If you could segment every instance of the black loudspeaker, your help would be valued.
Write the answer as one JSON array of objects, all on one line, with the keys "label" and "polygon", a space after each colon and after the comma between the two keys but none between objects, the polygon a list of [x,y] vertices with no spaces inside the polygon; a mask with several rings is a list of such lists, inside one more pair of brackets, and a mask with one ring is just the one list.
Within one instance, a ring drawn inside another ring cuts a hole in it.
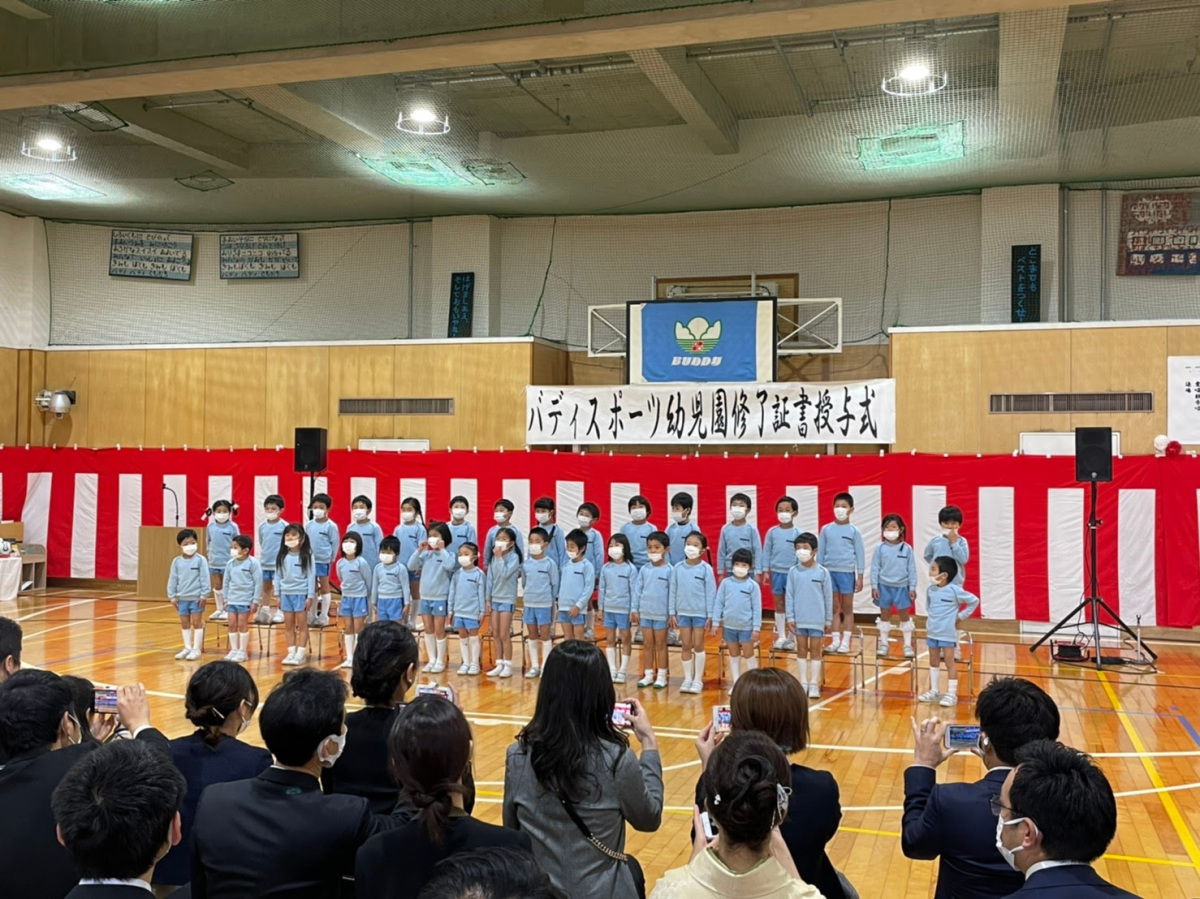
[{"label": "black loudspeaker", "polygon": [[1109,482],[1113,481],[1112,456],[1112,429],[1108,427],[1083,427],[1075,429],[1076,480],[1082,482]]},{"label": "black loudspeaker", "polygon": [[327,466],[327,430],[323,428],[295,428],[294,464],[296,472],[323,472]]}]

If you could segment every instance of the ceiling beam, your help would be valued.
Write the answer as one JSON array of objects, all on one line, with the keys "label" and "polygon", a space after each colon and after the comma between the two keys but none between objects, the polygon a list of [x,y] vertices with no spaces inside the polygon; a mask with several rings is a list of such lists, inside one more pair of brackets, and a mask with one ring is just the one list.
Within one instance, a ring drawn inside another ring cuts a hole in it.
[{"label": "ceiling beam", "polygon": [[685,47],[661,49],[635,50],[630,54],[635,63],[687,123],[695,128],[712,151],[717,154],[732,154],[738,152],[738,124],[737,119],[699,64],[686,58]]},{"label": "ceiling beam", "polygon": [[1044,155],[1058,134],[1057,113],[1058,76],[1068,17],[1068,7],[1061,6],[1043,10],[1000,14],[998,91],[999,101],[999,135],[1000,153],[1007,158],[1036,158]]},{"label": "ceiling beam", "polygon": [[28,5],[20,0],[0,0],[0,11],[6,11],[25,19],[32,20],[38,20],[49,19],[50,15],[42,11]]},{"label": "ceiling beam", "polygon": [[368,156],[379,156],[383,151],[383,144],[377,137],[363,130],[319,105],[301,97],[286,88],[277,85],[244,88],[237,92],[257,106],[266,108],[314,133],[353,152]]},{"label": "ceiling beam", "polygon": [[1062,0],[763,0],[759,2],[685,8],[399,40],[217,56],[90,69],[0,77],[0,110],[135,96],[173,94],[446,68],[475,67],[543,58],[557,58],[761,38],[936,19],[1038,10],[1058,6]]},{"label": "ceiling beam", "polygon": [[249,146],[224,133],[170,110],[149,108],[140,100],[109,100],[104,104],[112,113],[129,123],[124,132],[199,161],[226,174],[245,172],[248,166]]}]

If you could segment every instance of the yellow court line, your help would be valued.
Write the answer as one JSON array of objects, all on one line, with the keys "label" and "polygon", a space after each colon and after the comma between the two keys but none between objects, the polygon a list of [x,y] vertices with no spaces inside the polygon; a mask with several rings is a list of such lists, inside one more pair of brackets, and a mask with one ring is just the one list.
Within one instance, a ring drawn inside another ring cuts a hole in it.
[{"label": "yellow court line", "polygon": [[1159,859],[1135,856],[1131,856],[1115,854],[1106,854],[1102,857],[1106,860],[1161,865],[1185,867],[1194,867],[1190,862],[1186,862],[1167,859]]},{"label": "yellow court line", "polygon": [[[1176,831],[1191,862],[1191,866],[1200,872],[1200,851],[1189,829],[1170,792],[1164,792],[1166,785],[1152,760],[1142,755],[1140,760],[1154,787],[1160,790],[1158,796],[1168,817]],[[1125,712],[1120,700],[1104,672],[1100,671],[1097,676],[1123,728],[1137,752],[1144,754],[1147,750],[1129,716]]]}]

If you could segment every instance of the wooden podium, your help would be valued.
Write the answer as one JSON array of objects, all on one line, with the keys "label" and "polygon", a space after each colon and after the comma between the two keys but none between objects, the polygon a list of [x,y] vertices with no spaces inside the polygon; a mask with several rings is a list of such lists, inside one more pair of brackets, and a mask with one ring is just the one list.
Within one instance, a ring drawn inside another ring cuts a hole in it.
[{"label": "wooden podium", "polygon": [[[137,594],[139,598],[149,598],[162,599],[166,597],[167,584],[173,560],[181,554],[175,538],[182,527],[144,527],[139,527]],[[206,536],[205,529],[196,529],[200,555],[206,553]]]}]

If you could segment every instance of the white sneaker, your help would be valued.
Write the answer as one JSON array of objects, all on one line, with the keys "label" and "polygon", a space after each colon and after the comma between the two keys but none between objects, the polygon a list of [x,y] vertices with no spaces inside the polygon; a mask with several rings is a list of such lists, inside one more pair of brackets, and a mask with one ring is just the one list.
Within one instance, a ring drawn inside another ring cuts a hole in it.
[{"label": "white sneaker", "polygon": [[463,662],[457,670],[457,675],[467,675],[470,667],[469,663]]},{"label": "white sneaker", "polygon": [[668,630],[667,637],[667,645],[670,647],[682,647],[682,642],[678,630]]},{"label": "white sneaker", "polygon": [[625,683],[627,680],[627,673],[623,671],[618,670],[613,678],[614,683]]},{"label": "white sneaker", "polygon": [[808,684],[807,694],[810,699],[819,699],[821,696],[821,688],[819,684],[815,683]]},{"label": "white sneaker", "polygon": [[284,658],[281,664],[285,666],[293,666],[299,664],[296,652],[292,649]]},{"label": "white sneaker", "polygon": [[643,642],[643,635],[640,627],[634,631],[632,642],[636,645],[641,645]]},{"label": "white sneaker", "polygon": [[958,699],[957,695],[952,693],[942,694],[938,704],[942,707],[949,708],[956,706]]},{"label": "white sneaker", "polygon": [[271,619],[270,623],[275,624],[284,624],[284,616],[281,610],[276,609]]},{"label": "white sneaker", "polygon": [[538,678],[541,672],[540,668],[536,667],[531,667],[525,671],[524,676],[527,678]]},{"label": "white sneaker", "polygon": [[584,631],[583,638],[585,641],[594,642],[595,638],[594,628],[590,627],[586,627]]},{"label": "white sneaker", "polygon": [[668,688],[668,682],[665,677],[656,679],[653,684],[653,689],[658,690],[662,690]]},{"label": "white sneaker", "polygon": [[216,610],[210,615],[208,620],[214,621],[225,620],[227,619],[227,613],[222,610]]},{"label": "white sneaker", "polygon": [[498,662],[493,669],[490,669],[487,673],[486,671],[486,676],[494,678],[500,676],[504,666]]},{"label": "white sneaker", "polygon": [[685,679],[680,685],[679,692],[682,694],[686,694],[691,693],[691,689],[692,681]]},{"label": "white sneaker", "polygon": [[960,646],[956,645],[954,652],[954,658],[956,662],[960,663],[964,661],[961,650]]},{"label": "white sneaker", "polygon": [[785,639],[784,637],[780,636],[773,642],[772,647],[775,651],[780,651],[784,649]]},{"label": "white sneaker", "polygon": [[271,621],[271,617],[269,612],[265,607],[260,609],[254,618],[252,623],[259,625],[269,624]]},{"label": "white sneaker", "polygon": [[231,650],[224,656],[224,660],[226,661],[237,662],[238,650]]},{"label": "white sneaker", "polygon": [[880,657],[884,657],[888,655],[889,649],[887,642],[880,637],[877,641],[876,655]]},{"label": "white sneaker", "polygon": [[425,629],[423,621],[419,617],[413,629],[415,633],[419,633],[424,631]]},{"label": "white sneaker", "polygon": [[347,658],[340,664],[339,668],[346,669],[353,669],[353,661],[351,658]]},{"label": "white sneaker", "polygon": [[903,656],[908,659],[915,658],[915,650],[913,646],[906,643],[903,648]]},{"label": "white sneaker", "polygon": [[850,638],[844,638],[835,651],[840,654],[846,654],[851,651]]},{"label": "white sneaker", "polygon": [[310,610],[306,616],[306,621],[307,625],[311,628],[316,626],[317,618],[315,610]]},{"label": "white sneaker", "polygon": [[315,622],[315,626],[324,628],[330,626],[330,619],[328,614],[324,614],[316,617]]},{"label": "white sneaker", "polygon": [[186,660],[190,653],[190,649],[184,648],[175,655],[175,660]]},{"label": "white sneaker", "polygon": [[653,672],[648,676],[643,676],[637,683],[638,688],[644,688],[652,686],[655,682]]},{"label": "white sneaker", "polygon": [[429,673],[434,674],[438,674],[442,673],[446,670],[446,666],[444,662],[435,662],[433,666],[429,669]]},{"label": "white sneaker", "polygon": [[306,664],[308,660],[308,651],[304,648],[300,648],[297,653],[295,659],[295,664],[300,665]]},{"label": "white sneaker", "polygon": [[498,675],[498,677],[503,679],[512,677],[514,673],[513,669],[510,664],[505,664],[501,669]]},{"label": "white sneaker", "polygon": [[430,660],[421,669],[422,673],[432,673],[435,664],[434,660]]},{"label": "white sneaker", "polygon": [[238,651],[238,657],[235,661],[241,663],[245,663],[249,661],[248,653],[245,651]]},{"label": "white sneaker", "polygon": [[476,664],[471,664],[466,673],[469,676],[476,676],[480,675],[481,671],[480,666]]},{"label": "white sneaker", "polygon": [[917,698],[918,702],[925,703],[931,703],[938,702],[941,697],[941,694],[934,690],[930,689],[925,692],[920,694]]}]

